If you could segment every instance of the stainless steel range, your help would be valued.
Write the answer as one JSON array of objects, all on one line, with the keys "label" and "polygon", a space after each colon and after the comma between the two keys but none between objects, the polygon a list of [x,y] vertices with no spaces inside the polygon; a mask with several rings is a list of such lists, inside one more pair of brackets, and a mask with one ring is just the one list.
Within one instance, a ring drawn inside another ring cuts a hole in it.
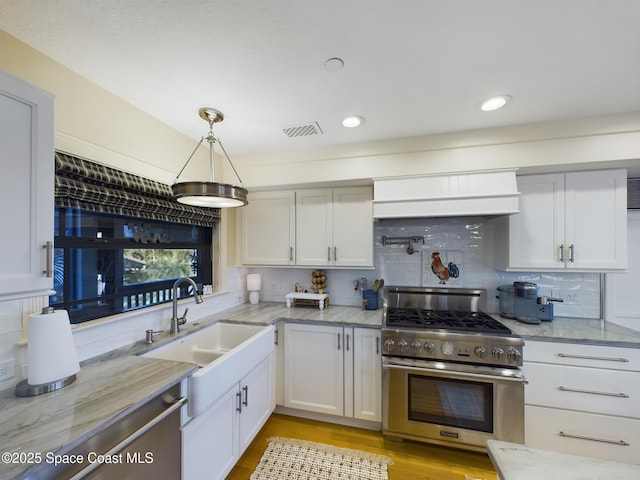
[{"label": "stainless steel range", "polygon": [[486,440],[493,439],[522,443],[524,439],[524,379],[521,372],[523,339],[486,313],[486,289],[435,288],[388,286],[383,289],[383,433],[388,436],[405,438],[483,451],[486,447]]}]

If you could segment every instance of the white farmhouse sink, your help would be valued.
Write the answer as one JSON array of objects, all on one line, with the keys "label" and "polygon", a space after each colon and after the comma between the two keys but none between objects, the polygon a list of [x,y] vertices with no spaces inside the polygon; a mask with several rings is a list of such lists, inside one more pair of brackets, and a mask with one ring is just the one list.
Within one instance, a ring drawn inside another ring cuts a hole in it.
[{"label": "white farmhouse sink", "polygon": [[142,355],[146,357],[197,364],[200,368],[189,377],[188,386],[188,415],[195,416],[203,412],[231,387],[254,368],[274,350],[274,326],[235,324],[220,322],[202,330],[192,333]]}]

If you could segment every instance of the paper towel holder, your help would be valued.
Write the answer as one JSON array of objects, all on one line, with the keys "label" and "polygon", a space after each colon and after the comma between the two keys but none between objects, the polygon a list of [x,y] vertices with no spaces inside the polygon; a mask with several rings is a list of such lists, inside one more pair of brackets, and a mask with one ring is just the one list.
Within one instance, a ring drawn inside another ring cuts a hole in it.
[{"label": "paper towel holder", "polygon": [[[15,395],[19,397],[24,397],[35,396],[55,391],[63,388],[73,383],[76,379],[76,373],[72,374],[60,379],[45,383],[37,384],[30,384],[27,378],[16,385],[15,390]],[[51,314],[55,311],[53,307],[48,306],[43,308],[41,313],[44,315]]]}]

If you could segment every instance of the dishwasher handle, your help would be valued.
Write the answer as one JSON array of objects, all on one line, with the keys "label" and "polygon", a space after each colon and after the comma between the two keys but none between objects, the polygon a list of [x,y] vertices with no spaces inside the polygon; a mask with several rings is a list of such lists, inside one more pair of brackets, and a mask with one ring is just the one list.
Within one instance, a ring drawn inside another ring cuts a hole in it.
[{"label": "dishwasher handle", "polygon": [[[179,409],[187,403],[187,397],[181,397],[171,403],[170,407],[169,407],[144,425],[102,455],[106,456],[112,456],[124,449],[156,425]],[[102,466],[102,463],[95,462],[89,465],[74,475],[68,480],[79,480],[94,470]]]}]

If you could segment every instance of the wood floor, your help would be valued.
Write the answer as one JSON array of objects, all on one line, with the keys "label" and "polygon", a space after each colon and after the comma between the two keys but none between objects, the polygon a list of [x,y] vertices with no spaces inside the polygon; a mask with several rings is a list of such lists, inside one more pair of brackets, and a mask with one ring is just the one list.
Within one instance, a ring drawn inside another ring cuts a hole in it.
[{"label": "wood floor", "polygon": [[474,478],[490,480],[496,480],[496,473],[489,458],[486,454],[424,444],[410,441],[398,442],[386,440],[380,432],[298,418],[280,414],[273,414],[228,476],[226,480],[247,480],[257,465],[267,445],[267,438],[274,436],[289,437],[330,444],[335,446],[358,449],[374,453],[384,454],[392,459],[394,464],[389,466],[389,480],[465,480],[465,475]]}]

